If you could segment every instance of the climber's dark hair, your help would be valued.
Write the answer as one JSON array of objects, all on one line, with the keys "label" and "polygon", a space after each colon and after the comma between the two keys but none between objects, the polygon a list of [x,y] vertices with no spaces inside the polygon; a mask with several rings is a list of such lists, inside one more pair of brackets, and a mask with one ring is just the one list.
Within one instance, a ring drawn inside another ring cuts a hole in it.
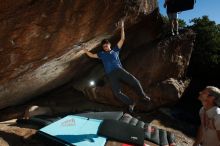
[{"label": "climber's dark hair", "polygon": [[102,47],[104,44],[110,44],[109,40],[105,39],[104,38],[101,42]]}]

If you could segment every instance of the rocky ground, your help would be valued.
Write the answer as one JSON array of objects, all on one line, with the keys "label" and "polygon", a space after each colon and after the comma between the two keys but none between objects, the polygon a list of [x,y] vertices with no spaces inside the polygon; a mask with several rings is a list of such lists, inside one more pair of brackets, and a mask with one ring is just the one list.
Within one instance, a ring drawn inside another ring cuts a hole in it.
[{"label": "rocky ground", "polygon": [[[15,119],[12,120],[3,122],[0,123],[0,145],[3,146],[46,146],[46,144],[42,141],[38,139],[35,135],[37,127],[30,126],[26,125],[19,125],[15,123]],[[169,117],[168,117],[162,113],[158,112],[154,112],[150,114],[137,114],[142,117],[141,118],[145,119],[145,121],[157,126],[157,127],[171,131],[175,134],[176,138],[176,142],[178,146],[191,146],[193,142],[193,138],[187,133],[187,129],[193,128],[183,122],[178,121]]]},{"label": "rocky ground", "polygon": [[[54,91],[44,95],[44,96],[40,97],[36,100],[30,102],[26,105],[21,106],[26,107],[29,105],[37,105],[41,106],[48,107],[53,111],[53,115],[67,114],[68,113],[70,114],[85,111],[102,111],[123,110],[123,108],[117,107],[113,107],[101,104],[98,104],[87,100],[80,92],[74,91],[71,92],[67,87],[63,88],[64,89]],[[46,146],[46,144],[35,136],[36,130],[40,127],[36,127],[28,125],[20,125],[16,124],[16,117],[24,112],[22,107],[13,107],[14,109],[10,108],[0,112],[1,113],[0,120],[1,118],[0,129],[0,146],[33,146],[31,145],[38,146]],[[178,120],[168,114],[167,110],[160,108],[162,109],[154,111],[147,113],[142,113],[137,111],[132,115],[144,121],[152,124],[157,126],[157,127],[171,131],[176,135],[176,142],[178,146],[190,146],[193,142],[193,138],[195,134],[195,127],[192,125],[183,121]]]}]

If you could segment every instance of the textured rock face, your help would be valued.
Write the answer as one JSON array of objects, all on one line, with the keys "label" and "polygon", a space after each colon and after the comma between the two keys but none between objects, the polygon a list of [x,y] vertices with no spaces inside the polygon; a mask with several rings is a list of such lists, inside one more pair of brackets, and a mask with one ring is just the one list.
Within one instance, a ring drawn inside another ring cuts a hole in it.
[{"label": "textured rock face", "polygon": [[61,85],[71,79],[76,79],[86,74],[87,70],[96,64],[96,62],[90,63],[88,65],[88,58],[82,56],[81,48],[82,46],[88,49],[92,49],[95,48],[101,39],[114,35],[115,31],[114,24],[119,21],[122,17],[126,16],[130,21],[128,25],[132,25],[136,20],[128,18],[137,18],[139,14],[149,14],[157,8],[157,4],[156,0],[140,0],[136,1],[132,0],[119,0],[115,1],[111,0],[19,0],[15,2],[12,0],[2,0],[0,7],[0,69],[0,109],[23,102],[37,95]]}]

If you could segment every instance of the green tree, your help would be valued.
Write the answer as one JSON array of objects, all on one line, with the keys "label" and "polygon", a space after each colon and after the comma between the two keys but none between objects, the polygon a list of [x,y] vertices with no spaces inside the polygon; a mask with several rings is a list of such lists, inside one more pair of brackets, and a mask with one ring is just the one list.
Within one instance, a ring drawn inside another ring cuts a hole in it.
[{"label": "green tree", "polygon": [[195,77],[203,76],[217,75],[217,71],[219,70],[220,64],[220,25],[209,19],[208,16],[204,16],[201,18],[195,18],[190,21],[194,24],[188,27],[191,28],[196,34],[196,39],[194,48],[190,64],[190,74]]},{"label": "green tree", "polygon": [[179,25],[179,27],[186,27],[187,26],[185,21],[181,19],[178,19]]}]

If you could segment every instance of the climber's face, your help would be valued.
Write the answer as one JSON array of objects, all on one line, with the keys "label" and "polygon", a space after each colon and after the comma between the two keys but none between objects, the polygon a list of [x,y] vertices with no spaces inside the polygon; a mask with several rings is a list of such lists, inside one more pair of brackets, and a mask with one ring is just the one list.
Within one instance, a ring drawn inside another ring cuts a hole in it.
[{"label": "climber's face", "polygon": [[111,49],[111,44],[110,43],[106,43],[102,45],[104,51],[110,51]]},{"label": "climber's face", "polygon": [[200,92],[199,93],[199,97],[198,98],[201,102],[204,107],[204,108],[208,108],[214,104],[214,97],[210,95],[209,90],[207,89],[205,89]]}]

